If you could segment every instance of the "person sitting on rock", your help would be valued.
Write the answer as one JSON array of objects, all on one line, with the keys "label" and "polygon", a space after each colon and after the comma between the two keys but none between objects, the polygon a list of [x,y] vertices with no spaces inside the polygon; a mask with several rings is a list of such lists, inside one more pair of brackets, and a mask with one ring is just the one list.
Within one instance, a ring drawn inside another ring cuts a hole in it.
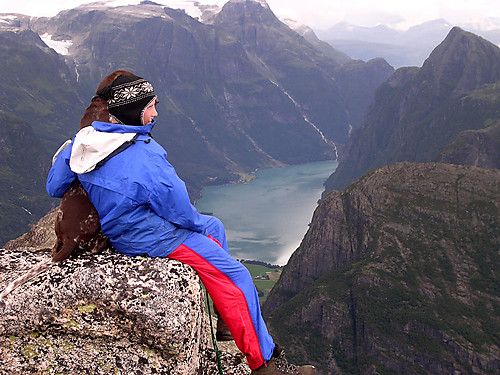
[{"label": "person sitting on rock", "polygon": [[224,226],[220,220],[212,216],[200,214],[190,202],[185,184],[177,175],[173,167],[167,160],[167,153],[150,135],[155,124],[157,97],[150,82],[131,73],[118,76],[111,84],[98,91],[97,95],[107,101],[110,122],[95,121],[78,132],[70,145],[58,155],[48,175],[47,190],[52,197],[62,197],[75,178],[79,179],[99,215],[102,230],[117,251],[129,256],[147,255],[153,257],[166,257],[178,260],[193,267],[199,275],[213,301],[215,307],[231,333],[238,347],[245,355],[253,374],[313,374],[315,370],[313,366],[296,367],[285,362],[283,351],[274,342],[262,317],[257,292],[248,270],[239,262],[230,256]]}]

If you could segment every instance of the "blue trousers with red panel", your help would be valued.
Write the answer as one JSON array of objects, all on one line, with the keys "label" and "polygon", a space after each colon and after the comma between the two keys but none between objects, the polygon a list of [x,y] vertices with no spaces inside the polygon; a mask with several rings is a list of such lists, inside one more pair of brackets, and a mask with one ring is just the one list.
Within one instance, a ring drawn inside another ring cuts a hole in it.
[{"label": "blue trousers with red panel", "polygon": [[262,317],[257,292],[249,272],[242,264],[230,256],[226,239],[225,230],[221,221],[213,216],[209,222],[206,235],[195,232],[190,233],[184,243],[167,256],[191,266],[196,270],[212,299],[215,307],[231,332],[237,346],[247,358],[250,368],[255,369],[266,363],[271,357],[275,346]]}]

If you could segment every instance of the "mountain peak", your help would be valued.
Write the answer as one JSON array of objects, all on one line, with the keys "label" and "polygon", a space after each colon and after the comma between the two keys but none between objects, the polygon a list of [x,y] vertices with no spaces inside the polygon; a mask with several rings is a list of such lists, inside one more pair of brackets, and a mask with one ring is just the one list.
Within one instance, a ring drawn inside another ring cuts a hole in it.
[{"label": "mountain peak", "polygon": [[148,17],[157,16],[161,16],[165,17],[164,8],[175,9],[179,9],[183,11],[189,16],[203,23],[209,23],[222,8],[217,5],[200,4],[197,0],[160,0],[156,1],[144,0],[130,0],[126,1],[114,0],[104,0],[95,2],[83,4],[73,9],[78,9],[87,11],[96,10],[110,10],[127,15],[133,15],[137,17],[143,16]]},{"label": "mountain peak", "polygon": [[232,3],[257,3],[261,5],[261,6],[265,8],[270,9],[270,8],[266,1],[264,0],[230,0],[227,2]]},{"label": "mountain peak", "polygon": [[432,75],[438,95],[450,95],[453,97],[457,97],[478,88],[482,85],[500,80],[500,49],[492,43],[472,33],[465,31],[458,27],[453,27],[440,45],[436,47],[424,64],[420,73],[424,75]]},{"label": "mountain peak", "polygon": [[466,32],[463,29],[457,26],[453,26],[448,35],[448,37],[452,38],[453,37],[457,35]]},{"label": "mountain peak", "polygon": [[241,26],[244,25],[248,26],[249,23],[255,25],[277,25],[282,23],[276,16],[267,4],[265,0],[229,0],[222,8],[222,10],[218,13],[214,22],[218,23],[230,21],[235,23]]}]

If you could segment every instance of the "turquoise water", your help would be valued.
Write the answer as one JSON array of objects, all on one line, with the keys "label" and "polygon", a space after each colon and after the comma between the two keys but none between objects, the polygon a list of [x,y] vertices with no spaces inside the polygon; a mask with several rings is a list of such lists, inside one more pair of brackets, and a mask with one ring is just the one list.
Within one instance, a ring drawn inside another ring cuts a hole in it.
[{"label": "turquoise water", "polygon": [[196,206],[199,212],[211,212],[224,223],[232,256],[238,259],[246,259],[259,260],[273,264],[285,265],[291,254],[296,250],[307,230],[318,201],[324,189],[323,184],[329,175],[333,173],[339,163],[328,161],[278,168],[261,170],[256,173],[257,178],[246,184],[209,187],[203,190],[203,197],[197,201]]}]

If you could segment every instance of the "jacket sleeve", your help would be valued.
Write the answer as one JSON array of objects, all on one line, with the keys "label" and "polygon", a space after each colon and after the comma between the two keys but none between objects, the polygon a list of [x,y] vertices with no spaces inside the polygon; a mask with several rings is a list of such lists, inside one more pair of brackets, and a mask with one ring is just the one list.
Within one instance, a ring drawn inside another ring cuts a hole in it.
[{"label": "jacket sleeve", "polygon": [[56,159],[49,172],[46,187],[46,189],[49,195],[53,197],[57,197],[61,198],[74,180],[77,177],[75,173],[70,170],[69,163],[72,148],[71,145],[59,153]]},{"label": "jacket sleeve", "polygon": [[154,184],[154,188],[150,190],[149,200],[152,210],[161,217],[181,228],[187,229],[204,234],[206,230],[210,216],[199,214],[196,209],[191,203],[189,197],[185,184],[177,175],[170,164],[167,169],[163,169],[162,173],[158,175]]}]

